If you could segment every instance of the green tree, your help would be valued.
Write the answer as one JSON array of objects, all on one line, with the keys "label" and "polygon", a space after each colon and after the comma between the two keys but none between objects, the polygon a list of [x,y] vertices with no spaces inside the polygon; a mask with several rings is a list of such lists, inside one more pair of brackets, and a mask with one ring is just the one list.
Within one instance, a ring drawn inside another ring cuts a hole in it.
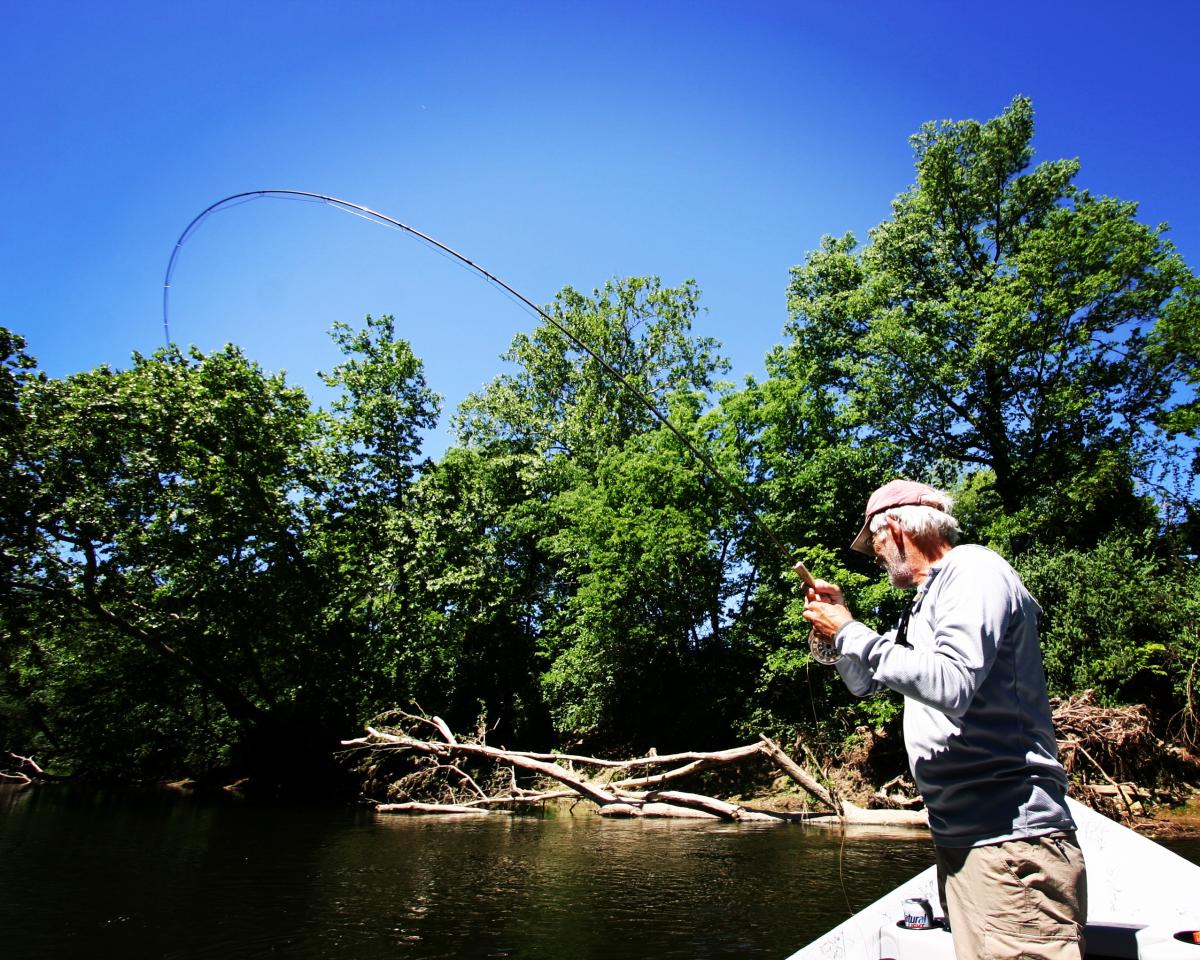
[{"label": "green tree", "polygon": [[[969,535],[1002,548],[1025,572],[1046,607],[1047,663],[1060,693],[1091,683],[1109,700],[1149,696],[1167,713],[1183,694],[1165,675],[1186,675],[1194,654],[1164,641],[1186,616],[1178,602],[1134,621],[1102,617],[1118,584],[1132,577],[1148,595],[1177,597],[1195,573],[1187,558],[1186,533],[1162,538],[1162,527],[1194,512],[1194,476],[1184,451],[1195,437],[1198,283],[1165,236],[1165,228],[1140,224],[1134,204],[1093,195],[1074,184],[1080,167],[1074,159],[1032,165],[1033,116],[1029,100],[1018,98],[993,121],[928,124],[914,138],[917,182],[894,201],[892,214],[861,247],[852,235],[828,239],[791,273],[787,342],[768,355],[768,379],[726,399],[729,428],[737,430],[763,512],[815,571],[845,585],[855,610],[869,622],[891,623],[900,604],[866,561],[845,553],[870,489],[900,473],[954,488]],[[840,737],[860,722],[891,722],[896,709],[886,701],[850,702],[824,671],[814,688],[794,584],[770,573],[769,557],[759,552],[760,583],[739,626],[765,639],[779,623],[777,642],[767,645],[752,715],[753,724],[816,723]]]},{"label": "green tree", "polygon": [[508,613],[526,624],[545,678],[543,687],[560,734],[598,740],[657,735],[649,716],[669,679],[687,680],[680,670],[654,667],[696,657],[720,604],[720,576],[685,585],[684,572],[712,564],[722,551],[702,473],[692,469],[690,456],[662,427],[643,402],[562,332],[560,325],[600,355],[661,411],[670,407],[686,431],[694,430],[699,410],[727,366],[712,340],[691,334],[700,296],[693,282],[669,289],[654,278],[612,280],[589,297],[567,287],[548,309],[555,323],[543,321],[532,334],[518,336],[505,358],[519,366],[464,403],[456,424],[465,447],[492,463],[509,465],[491,478],[503,483],[491,499],[490,552],[512,561]]},{"label": "green tree", "polygon": [[539,452],[550,458],[566,454],[573,465],[587,471],[607,451],[658,424],[643,402],[574,342],[585,342],[637,391],[663,410],[671,393],[679,389],[710,392],[728,365],[713,339],[693,336],[690,329],[699,309],[699,291],[693,280],[674,288],[664,287],[658,278],[631,278],[611,280],[588,296],[568,287],[559,292],[546,310],[555,323],[542,321],[531,334],[519,334],[503,359],[518,366],[517,373],[503,375],[463,403],[455,422],[464,444],[507,442],[519,449]]},{"label": "green tree", "polygon": [[187,763],[195,771],[230,761],[270,782],[318,776],[338,740],[382,704],[390,705],[415,683],[405,644],[422,615],[421,587],[409,574],[413,529],[407,495],[418,476],[419,431],[436,418],[436,403],[407,344],[395,338],[391,319],[369,320],[358,334],[340,326],[334,335],[347,358],[327,379],[342,392],[329,411],[314,412],[303,392],[262,371],[232,346],[207,356],[170,347],[119,372],[103,367],[62,380],[28,377],[18,391],[19,441],[4,482],[25,492],[6,505],[5,538],[7,605],[3,615],[6,688],[26,696],[25,739],[40,737],[52,756],[84,773],[155,773]]},{"label": "green tree", "polygon": [[739,543],[741,589],[730,641],[743,652],[749,674],[744,680],[742,730],[748,736],[767,730],[787,740],[798,726],[810,741],[818,729],[836,739],[859,723],[860,708],[876,706],[850,698],[839,680],[823,667],[812,669],[808,641],[810,627],[802,617],[802,587],[780,542],[793,551],[816,575],[842,584],[865,617],[886,620],[896,603],[890,592],[869,589],[873,568],[844,549],[858,529],[861,505],[872,489],[893,476],[900,459],[892,444],[866,436],[846,417],[833,390],[811,372],[821,359],[778,347],[767,356],[768,378],[761,383],[749,379],[741,390],[724,396],[718,414],[725,444],[741,466],[760,518],[776,533],[774,538],[763,537],[755,526],[747,527]]},{"label": "green tree", "polygon": [[26,629],[26,618],[18,614],[20,599],[13,590],[37,543],[37,535],[32,506],[38,479],[28,467],[26,416],[20,405],[21,394],[36,368],[36,361],[26,353],[24,338],[0,326],[0,612],[0,667],[0,748],[30,753],[37,739],[46,735],[45,719],[32,699],[33,687],[27,680],[30,671],[21,669],[22,649],[19,637]]},{"label": "green tree", "polygon": [[410,571],[423,587],[421,626],[405,643],[405,657],[420,658],[419,683],[412,688],[411,697],[458,729],[470,729],[483,713],[497,742],[546,745],[553,735],[539,684],[541,665],[537,652],[539,628],[538,601],[549,571],[537,541],[539,502],[530,500],[528,457],[493,448],[452,448],[424,475],[414,490],[410,514],[414,535]]},{"label": "green tree", "polygon": [[[1195,565],[1158,557],[1142,543],[1122,536],[1107,538],[1091,550],[1033,550],[1018,560],[1022,577],[1046,610],[1041,626],[1047,677],[1052,695],[1066,696],[1090,688],[1103,703],[1145,703],[1151,707],[1161,728],[1166,728],[1189,699],[1189,689],[1200,661],[1200,631],[1197,627],[1197,610],[1200,605],[1200,574]],[[1127,591],[1137,596],[1137,603],[1121,602]]]},{"label": "green tree", "polygon": [[917,182],[893,202],[893,217],[871,231],[871,243],[861,249],[852,235],[827,240],[792,273],[789,292],[791,351],[816,358],[812,375],[833,390],[846,416],[866,433],[887,439],[903,451],[906,469],[949,482],[975,470],[987,478],[996,507],[1009,518],[1024,513],[1023,531],[1043,536],[1066,529],[1068,536],[1096,537],[1095,520],[1103,512],[1136,526],[1154,518],[1136,500],[1145,483],[1161,481],[1161,425],[1188,428],[1176,398],[1195,369],[1195,344],[1181,332],[1198,326],[1196,282],[1160,227],[1138,223],[1135,204],[1093,195],[1073,184],[1081,166],[1074,160],[1046,161],[1032,168],[1033,111],[1028,99],[1018,98],[993,121],[928,124],[914,138]]},{"label": "green tree", "polygon": [[[30,535],[21,544],[7,584],[14,599],[5,622],[16,643],[37,652],[23,661],[40,664],[50,688],[60,680],[63,690],[92,683],[113,689],[114,710],[131,690],[147,672],[127,667],[147,653],[173,670],[246,730],[266,728],[279,699],[288,695],[277,672],[300,655],[293,639],[311,605],[302,577],[291,576],[299,551],[294,493],[305,485],[307,469],[299,457],[311,428],[305,399],[277,378],[266,378],[232,347],[206,358],[166,349],[153,358],[135,357],[132,369],[120,373],[106,367],[60,380],[30,378],[20,393],[25,438],[17,470],[37,480],[35,492],[16,508]],[[168,700],[158,704],[156,723],[182,725],[190,710]]]},{"label": "green tree", "polygon": [[[555,564],[573,587],[554,619],[546,624],[546,653],[550,663],[542,682],[558,728],[584,737],[603,736],[624,743],[668,748],[721,742],[740,715],[738,667],[743,664],[729,632],[736,619],[741,573],[738,569],[738,536],[744,525],[728,492],[706,467],[698,464],[675,435],[662,427],[631,440],[602,459],[590,481],[561,492],[552,505],[558,529],[542,540]],[[672,405],[672,422],[703,444],[698,405],[692,396]]]},{"label": "green tree", "polygon": [[319,621],[310,626],[310,638],[317,651],[328,651],[325,673],[341,677],[340,689],[347,718],[364,715],[410,697],[433,667],[429,654],[420,652],[424,584],[414,571],[418,516],[413,512],[412,491],[429,465],[419,462],[422,431],[436,426],[441,400],[427,387],[422,364],[406,341],[397,337],[393,316],[367,317],[361,330],[335,323],[332,337],[345,358],[321,379],[338,393],[328,410],[318,412],[311,456],[318,467],[316,484],[302,504],[304,531],[304,555],[324,593]]}]

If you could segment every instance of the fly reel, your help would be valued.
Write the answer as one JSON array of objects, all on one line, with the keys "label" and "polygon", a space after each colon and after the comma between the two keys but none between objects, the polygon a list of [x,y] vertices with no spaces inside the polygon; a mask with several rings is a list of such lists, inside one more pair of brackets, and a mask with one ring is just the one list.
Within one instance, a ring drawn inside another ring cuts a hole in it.
[{"label": "fly reel", "polygon": [[825,637],[812,630],[809,637],[809,648],[811,656],[818,662],[825,665],[835,664],[841,657],[832,638]]}]

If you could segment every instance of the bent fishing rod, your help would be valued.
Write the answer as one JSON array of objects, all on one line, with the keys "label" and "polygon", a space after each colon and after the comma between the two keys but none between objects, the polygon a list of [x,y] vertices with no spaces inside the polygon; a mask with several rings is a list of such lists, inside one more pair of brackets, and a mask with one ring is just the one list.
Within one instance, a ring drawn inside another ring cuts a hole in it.
[{"label": "bent fishing rod", "polygon": [[[166,344],[171,345],[169,326],[169,295],[173,273],[183,245],[209,216],[223,208],[261,198],[296,199],[322,203],[356,216],[400,230],[456,261],[495,286],[558,330],[572,344],[592,359],[610,376],[640,402],[653,417],[670,431],[684,446],[733,497],[752,524],[793,567],[808,588],[815,586],[812,576],[760,515],[741,486],[723,473],[710,456],[701,449],[660,410],[653,400],[636,387],[602,355],[545,310],[501,279],[450,246],[403,222],[365,206],[325,194],[291,189],[263,189],[232,194],[208,206],[191,221],[179,236],[169,259],[163,284],[163,325]],[[821,662],[831,662],[827,657],[837,655],[810,637],[810,649]]]}]

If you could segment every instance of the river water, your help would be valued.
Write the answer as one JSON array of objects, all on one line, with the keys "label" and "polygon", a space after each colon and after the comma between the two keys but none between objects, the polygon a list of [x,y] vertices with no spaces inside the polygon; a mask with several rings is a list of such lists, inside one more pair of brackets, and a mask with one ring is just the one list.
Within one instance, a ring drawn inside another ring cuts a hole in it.
[{"label": "river water", "polygon": [[[377,815],[367,808],[269,807],[152,795],[107,794],[60,787],[25,789],[0,787],[0,959],[89,957],[166,958],[498,958],[607,960],[783,957],[932,862],[923,832],[805,827],[793,825],[728,825],[711,822],[607,820],[584,810],[544,817],[458,819]],[[1179,850],[1200,863],[1200,842]]]}]

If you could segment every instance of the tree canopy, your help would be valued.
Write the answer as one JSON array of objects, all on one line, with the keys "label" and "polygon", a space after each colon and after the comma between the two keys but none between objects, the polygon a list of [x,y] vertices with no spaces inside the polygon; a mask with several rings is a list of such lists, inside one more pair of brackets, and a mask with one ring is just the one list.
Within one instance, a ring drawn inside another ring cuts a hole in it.
[{"label": "tree canopy", "polygon": [[1122,516],[1134,497],[1163,482],[1163,426],[1182,425],[1188,405],[1173,400],[1195,363],[1185,344],[1169,340],[1180,327],[1194,328],[1200,318],[1191,273],[1165,236],[1165,226],[1149,227],[1136,221],[1136,204],[1093,195],[1075,184],[1081,165],[1073,159],[1032,164],[1033,113],[1029,100],[1018,97],[1003,114],[989,121],[928,124],[913,138],[918,181],[893,202],[893,217],[872,230],[869,245],[860,249],[852,236],[826,240],[792,275],[789,291],[791,349],[825,359],[816,376],[835,391],[840,411],[850,422],[896,443],[908,470],[957,478],[987,470],[988,483],[1006,515],[1037,514],[1050,520],[1029,531],[1043,537],[1083,512],[1107,509]]}]

